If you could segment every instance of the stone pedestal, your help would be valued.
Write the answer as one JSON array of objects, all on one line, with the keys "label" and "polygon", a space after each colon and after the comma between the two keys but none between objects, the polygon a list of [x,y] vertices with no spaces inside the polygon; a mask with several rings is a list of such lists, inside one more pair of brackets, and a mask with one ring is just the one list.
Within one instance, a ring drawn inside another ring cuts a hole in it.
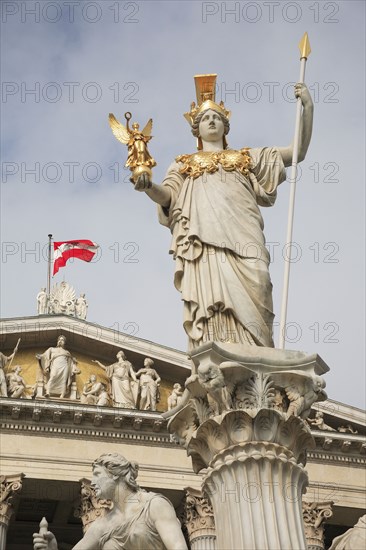
[{"label": "stone pedestal", "polygon": [[208,343],[194,351],[191,356],[193,363],[192,375],[186,382],[186,389],[181,405],[172,411],[169,428],[179,442],[185,446],[196,473],[204,469],[203,491],[208,495],[213,508],[216,528],[217,546],[221,550],[306,550],[302,513],[302,496],[308,483],[307,475],[304,469],[306,449],[315,447],[309,426],[304,421],[315,401],[325,399],[324,384],[321,375],[329,369],[318,356],[296,352],[240,345]]},{"label": "stone pedestal", "polygon": [[216,550],[216,534],[213,510],[211,505],[201,492],[188,487],[185,491],[184,516],[184,523],[188,534],[191,550]]},{"label": "stone pedestal", "polygon": [[22,481],[24,477],[24,474],[19,474],[6,476],[2,475],[0,477],[0,550],[6,550],[6,541],[8,525],[13,511],[12,502],[17,493],[22,489]]},{"label": "stone pedestal", "polygon": [[306,540],[308,546],[308,550],[324,550],[324,524],[326,520],[332,517],[333,513],[332,508],[333,502],[330,501],[326,502],[311,502],[305,501],[302,503],[303,511],[303,516]]}]

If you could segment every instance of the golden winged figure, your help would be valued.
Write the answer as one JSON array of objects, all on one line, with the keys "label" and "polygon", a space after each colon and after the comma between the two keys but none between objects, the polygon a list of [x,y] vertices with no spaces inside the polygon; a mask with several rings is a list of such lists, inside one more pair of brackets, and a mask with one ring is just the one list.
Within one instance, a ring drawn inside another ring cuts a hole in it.
[{"label": "golden winged figure", "polygon": [[109,121],[113,134],[119,141],[128,146],[128,157],[125,166],[131,169],[132,175],[131,180],[134,184],[142,173],[147,172],[151,179],[152,175],[151,168],[156,166],[156,162],[152,157],[148,151],[147,144],[151,139],[152,123],[152,119],[149,120],[141,132],[139,129],[139,123],[133,123],[131,130],[129,126],[129,122],[132,116],[130,112],[125,113],[126,122],[126,126],[119,122],[111,112],[109,115]]}]

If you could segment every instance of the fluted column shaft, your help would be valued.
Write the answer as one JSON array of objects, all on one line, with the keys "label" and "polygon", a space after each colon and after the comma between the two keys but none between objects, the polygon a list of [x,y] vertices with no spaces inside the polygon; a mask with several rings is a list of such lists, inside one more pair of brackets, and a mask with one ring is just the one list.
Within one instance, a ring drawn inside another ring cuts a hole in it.
[{"label": "fluted column shaft", "polygon": [[0,522],[0,550],[5,550],[6,548],[6,541],[8,524],[6,524],[2,522]]},{"label": "fluted column shaft", "polygon": [[262,442],[249,442],[222,451],[211,466],[204,481],[204,489],[209,494],[214,513],[217,538],[216,545],[221,550],[307,550],[303,526],[301,498],[307,484],[307,476],[303,467],[297,464],[292,454],[286,448],[279,445]]},{"label": "fluted column shaft", "polygon": [[198,536],[190,541],[191,550],[216,550],[216,535],[210,535],[206,535]]}]

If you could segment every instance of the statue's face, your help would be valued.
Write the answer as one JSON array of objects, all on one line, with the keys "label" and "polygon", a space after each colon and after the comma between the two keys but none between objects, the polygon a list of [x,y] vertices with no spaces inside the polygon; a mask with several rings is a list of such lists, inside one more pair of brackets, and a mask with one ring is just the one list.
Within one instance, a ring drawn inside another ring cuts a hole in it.
[{"label": "statue's face", "polygon": [[64,337],[60,337],[57,342],[57,346],[60,347],[64,347],[66,342],[66,339]]},{"label": "statue's face", "polygon": [[224,134],[224,124],[219,114],[211,109],[205,112],[199,124],[199,134],[202,140],[208,142],[217,141],[223,138]]},{"label": "statue's face", "polygon": [[97,498],[113,499],[115,492],[116,486],[116,482],[113,478],[103,466],[99,465],[95,465],[93,468],[93,475],[91,485],[95,492]]}]

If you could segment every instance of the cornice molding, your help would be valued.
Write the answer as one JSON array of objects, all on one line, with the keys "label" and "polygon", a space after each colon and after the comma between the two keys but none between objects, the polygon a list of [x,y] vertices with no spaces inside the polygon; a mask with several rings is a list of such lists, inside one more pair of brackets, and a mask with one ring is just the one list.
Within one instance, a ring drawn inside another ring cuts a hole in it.
[{"label": "cornice molding", "polygon": [[0,398],[0,406],[2,413],[0,426],[3,432],[7,431],[22,432],[34,435],[45,433],[63,437],[78,437],[126,440],[131,442],[175,446],[166,428],[166,421],[160,413],[123,409],[87,406],[72,403],[68,404],[55,403],[39,400],[35,401],[16,399]]},{"label": "cornice molding", "polygon": [[121,348],[125,350],[165,361],[190,370],[191,364],[188,358],[187,353],[140,338],[124,333],[112,328],[108,328],[88,321],[75,318],[65,315],[40,315],[40,316],[4,319],[0,320],[0,344],[3,349],[10,349],[18,337],[23,335],[27,343],[32,345],[31,334],[38,336],[38,344],[41,343],[41,334],[44,338],[47,332],[58,332],[62,331],[83,337],[89,341],[94,340],[100,343],[108,344],[117,350]]}]

